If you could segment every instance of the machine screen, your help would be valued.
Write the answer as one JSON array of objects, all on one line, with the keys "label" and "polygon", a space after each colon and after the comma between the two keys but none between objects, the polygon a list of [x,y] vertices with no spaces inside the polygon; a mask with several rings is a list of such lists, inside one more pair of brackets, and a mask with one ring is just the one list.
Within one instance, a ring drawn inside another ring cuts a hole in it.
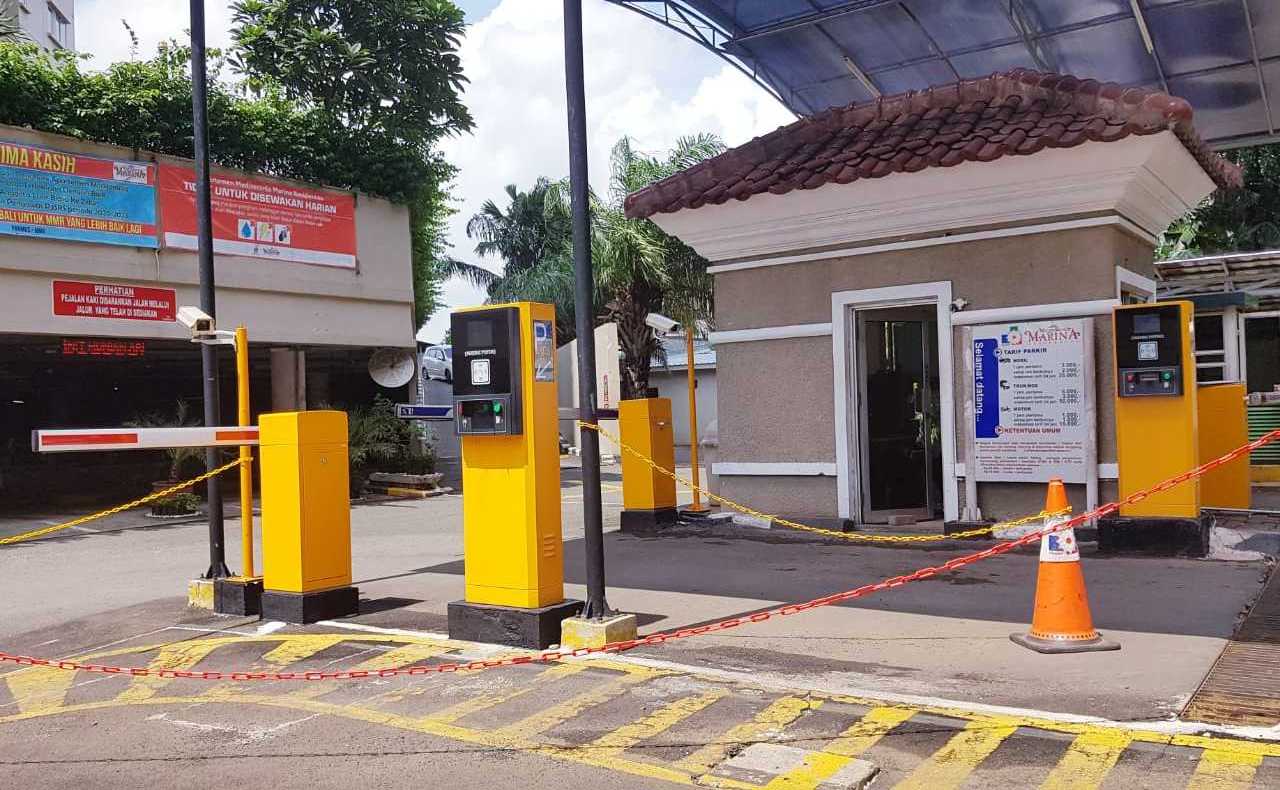
[{"label": "machine screen", "polygon": [[1160,315],[1157,313],[1139,313],[1133,316],[1133,334],[1160,334]]}]

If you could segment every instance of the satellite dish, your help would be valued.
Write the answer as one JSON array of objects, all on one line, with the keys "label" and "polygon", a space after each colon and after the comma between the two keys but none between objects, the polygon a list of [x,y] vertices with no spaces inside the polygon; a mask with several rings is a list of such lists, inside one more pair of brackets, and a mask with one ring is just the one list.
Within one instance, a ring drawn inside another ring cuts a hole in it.
[{"label": "satellite dish", "polygon": [[411,381],[415,372],[414,351],[403,349],[380,349],[372,354],[368,363],[368,372],[372,379],[380,386],[386,388],[395,388],[403,386]]}]

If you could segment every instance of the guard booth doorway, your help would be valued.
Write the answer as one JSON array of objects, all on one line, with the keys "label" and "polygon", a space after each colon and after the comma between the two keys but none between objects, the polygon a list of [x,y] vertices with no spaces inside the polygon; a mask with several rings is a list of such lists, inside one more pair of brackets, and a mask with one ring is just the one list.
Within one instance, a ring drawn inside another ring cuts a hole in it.
[{"label": "guard booth doorway", "polygon": [[884,524],[890,521],[926,521],[942,518],[943,512],[938,332],[935,307],[925,305],[856,309],[854,321],[858,380],[860,479],[863,522]]}]

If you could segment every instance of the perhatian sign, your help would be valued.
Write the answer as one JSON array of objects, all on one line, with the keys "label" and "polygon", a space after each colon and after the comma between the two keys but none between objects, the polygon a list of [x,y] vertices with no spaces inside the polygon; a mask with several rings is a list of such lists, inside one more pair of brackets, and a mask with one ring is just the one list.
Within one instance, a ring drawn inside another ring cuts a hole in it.
[{"label": "perhatian sign", "polygon": [[1083,320],[1058,320],[974,326],[972,343],[974,420],[973,427],[975,480],[982,481],[1044,482],[1055,476],[1074,483],[1087,482],[1089,445],[1094,428],[1086,383],[1086,344],[1090,340]]}]

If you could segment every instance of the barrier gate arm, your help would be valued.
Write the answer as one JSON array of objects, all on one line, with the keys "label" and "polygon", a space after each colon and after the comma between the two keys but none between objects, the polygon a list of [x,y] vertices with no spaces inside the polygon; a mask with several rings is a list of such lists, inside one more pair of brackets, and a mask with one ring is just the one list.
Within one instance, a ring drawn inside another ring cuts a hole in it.
[{"label": "barrier gate arm", "polygon": [[39,453],[48,453],[148,449],[165,449],[179,447],[224,447],[256,446],[259,442],[259,432],[256,426],[230,426],[222,427],[128,428],[40,429],[32,431],[32,451]]}]

